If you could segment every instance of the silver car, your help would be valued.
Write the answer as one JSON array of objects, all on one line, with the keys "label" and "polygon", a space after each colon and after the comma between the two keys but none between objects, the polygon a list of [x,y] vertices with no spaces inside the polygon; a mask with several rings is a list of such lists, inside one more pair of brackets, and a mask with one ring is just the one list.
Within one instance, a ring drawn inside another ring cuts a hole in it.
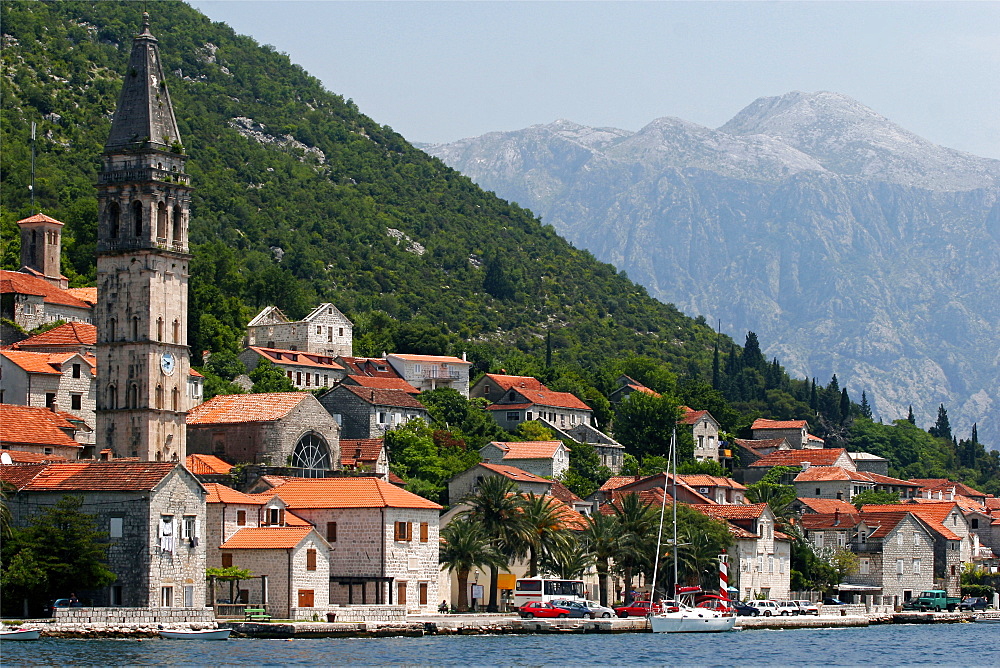
[{"label": "silver car", "polygon": [[591,619],[596,618],[608,618],[616,616],[614,610],[608,607],[602,606],[595,602],[587,600],[560,600],[552,600],[553,605],[565,608],[571,611],[571,616],[578,616]]},{"label": "silver car", "polygon": [[796,600],[791,602],[798,606],[798,614],[805,615],[819,615],[819,608],[815,603],[805,600]]}]

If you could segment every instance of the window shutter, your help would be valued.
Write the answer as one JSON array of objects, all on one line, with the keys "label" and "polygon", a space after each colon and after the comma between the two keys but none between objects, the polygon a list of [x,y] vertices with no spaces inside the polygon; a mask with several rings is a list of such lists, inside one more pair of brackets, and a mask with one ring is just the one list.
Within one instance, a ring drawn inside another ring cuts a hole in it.
[{"label": "window shutter", "polygon": [[419,604],[423,606],[427,605],[428,601],[428,583],[424,582],[420,582],[418,587],[419,597]]},{"label": "window shutter", "polygon": [[424,543],[428,542],[429,526],[428,522],[420,522],[420,542]]},{"label": "window shutter", "polygon": [[327,542],[337,542],[337,522],[327,522]]},{"label": "window shutter", "polygon": [[237,513],[237,518],[236,522],[238,526],[246,526],[246,510],[238,510]]},{"label": "window shutter", "polygon": [[317,554],[315,549],[307,549],[306,554],[306,566],[307,570],[314,571],[317,569]]},{"label": "window shutter", "polygon": [[232,553],[222,553],[221,557],[222,563],[222,568],[227,568],[232,567],[233,563],[233,557]]}]

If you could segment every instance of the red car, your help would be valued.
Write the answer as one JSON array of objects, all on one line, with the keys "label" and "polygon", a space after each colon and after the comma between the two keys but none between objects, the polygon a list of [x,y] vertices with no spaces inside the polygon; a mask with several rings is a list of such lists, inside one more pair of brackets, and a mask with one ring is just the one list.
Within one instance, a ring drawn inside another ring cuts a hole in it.
[{"label": "red car", "polygon": [[554,606],[550,603],[537,601],[532,601],[523,605],[519,610],[519,615],[523,618],[530,618],[534,617],[547,618],[564,618],[569,617],[570,611],[564,608]]},{"label": "red car", "polygon": [[[634,601],[629,605],[625,606],[621,606],[614,608],[615,612],[619,617],[624,618],[631,616],[635,616],[644,617],[649,615],[650,611],[650,602],[647,600]],[[658,610],[659,605],[654,606],[654,612]]]}]

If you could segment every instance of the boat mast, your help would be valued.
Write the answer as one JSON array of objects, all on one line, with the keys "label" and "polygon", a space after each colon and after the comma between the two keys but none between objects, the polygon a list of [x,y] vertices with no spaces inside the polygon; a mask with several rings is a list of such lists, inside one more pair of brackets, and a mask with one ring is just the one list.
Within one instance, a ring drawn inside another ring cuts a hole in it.
[{"label": "boat mast", "polygon": [[672,435],[670,460],[673,466],[672,477],[672,495],[673,533],[673,579],[675,594],[678,586],[678,558],[677,551],[678,547],[677,524],[677,507],[676,494],[677,490],[676,437],[676,425]]}]

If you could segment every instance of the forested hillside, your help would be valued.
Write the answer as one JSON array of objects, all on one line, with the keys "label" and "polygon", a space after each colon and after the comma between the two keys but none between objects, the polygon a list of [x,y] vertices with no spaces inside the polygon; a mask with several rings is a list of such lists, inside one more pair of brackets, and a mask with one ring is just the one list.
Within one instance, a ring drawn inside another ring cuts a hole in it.
[{"label": "forested hillside", "polygon": [[[745,351],[704,323],[654,299],[612,267],[575,248],[525,210],[497,198],[363,114],[352,102],[328,91],[285,56],[203,16],[180,2],[150,2],[151,30],[158,39],[193,184],[190,343],[196,365],[203,351],[234,352],[249,318],[264,305],[276,304],[295,319],[321,301],[335,302],[355,323],[355,351],[362,356],[383,352],[468,353],[478,371],[498,370],[539,376],[555,390],[573,391],[593,406],[606,425],[610,415],[606,398],[618,373],[626,371],[676,400],[713,411],[729,433],[742,434],[755,416],[810,418],[814,432],[845,444],[859,409],[837,385],[790,379],[777,360],[764,360],[754,336]],[[75,285],[93,284],[97,204],[93,186],[133,35],[138,30],[143,6],[136,3],[4,2],[0,7],[3,34],[0,133],[2,152],[2,267],[17,268],[19,248],[15,221],[30,214],[30,125],[38,122],[36,208],[65,222],[64,271]],[[949,474],[950,441],[932,439],[925,476]],[[979,484],[985,474],[974,458],[965,478]]]}]

